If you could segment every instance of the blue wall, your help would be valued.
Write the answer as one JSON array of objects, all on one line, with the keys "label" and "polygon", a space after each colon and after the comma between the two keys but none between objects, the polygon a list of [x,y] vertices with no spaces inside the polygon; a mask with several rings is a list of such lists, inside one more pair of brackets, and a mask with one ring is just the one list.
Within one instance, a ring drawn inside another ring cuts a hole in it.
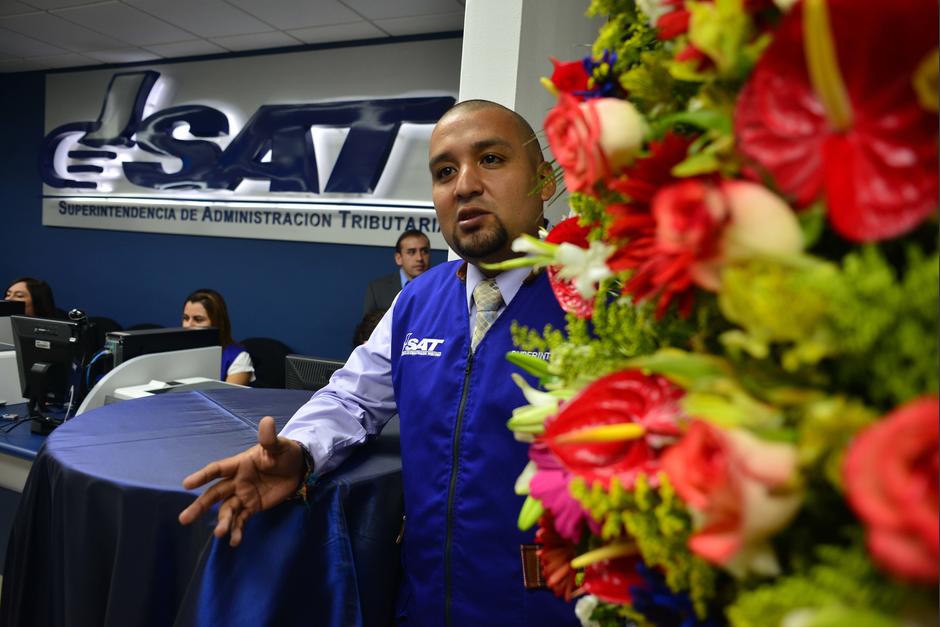
[{"label": "blue wall", "polygon": [[[89,315],[107,316],[126,326],[146,322],[177,326],[184,297],[196,287],[211,287],[221,292],[228,302],[235,339],[260,336],[280,339],[297,352],[331,358],[345,358],[350,350],[352,332],[360,317],[365,285],[375,277],[395,270],[392,248],[154,234],[45,227],[41,223],[41,183],[37,168],[38,148],[44,135],[44,75],[40,73],[0,74],[0,206],[0,282],[3,290],[16,276],[29,275],[45,279],[52,285],[59,308],[83,307]],[[433,252],[432,263],[445,261],[446,252]]]}]

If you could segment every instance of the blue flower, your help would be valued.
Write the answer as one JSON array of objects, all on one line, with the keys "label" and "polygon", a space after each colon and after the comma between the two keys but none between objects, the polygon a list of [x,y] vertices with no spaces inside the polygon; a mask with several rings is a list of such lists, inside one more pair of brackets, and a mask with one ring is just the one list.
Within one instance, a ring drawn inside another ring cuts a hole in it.
[{"label": "blue flower", "polygon": [[667,586],[661,573],[639,562],[636,567],[637,572],[644,580],[645,586],[630,586],[633,609],[659,627],[717,627],[719,623],[711,615],[703,620],[698,618],[688,594],[684,592],[676,593]]},{"label": "blue flower", "polygon": [[585,71],[590,78],[591,89],[574,92],[575,95],[586,99],[608,97],[622,97],[623,93],[612,70],[617,58],[617,54],[610,50],[605,49],[602,56],[596,59],[591,55],[585,56],[582,61]]}]

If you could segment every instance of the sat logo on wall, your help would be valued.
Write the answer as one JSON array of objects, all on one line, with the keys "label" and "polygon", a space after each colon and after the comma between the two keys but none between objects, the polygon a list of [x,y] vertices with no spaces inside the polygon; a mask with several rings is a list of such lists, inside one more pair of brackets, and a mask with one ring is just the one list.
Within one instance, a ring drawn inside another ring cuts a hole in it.
[{"label": "sat logo on wall", "polygon": [[[394,94],[394,78],[384,89],[390,96],[312,98],[298,102],[296,88],[283,99],[272,92],[271,76],[260,79],[267,87],[246,82],[242,91],[227,85],[218,90],[241,102],[227,102],[211,91],[229,73],[235,82],[246,80],[232,63],[213,73],[211,60],[193,70],[173,73],[151,69],[112,73],[103,94],[99,90],[96,119],[73,119],[50,127],[50,119],[70,114],[63,102],[50,102],[48,92],[74,91],[76,76],[57,88],[47,89],[47,133],[41,145],[39,167],[43,183],[43,225],[56,226],[391,246],[401,231],[415,227],[428,233],[435,248],[445,248],[430,200],[430,176],[426,168],[428,141],[432,126],[455,101],[446,89]],[[94,96],[88,86],[81,86],[86,102]],[[392,44],[373,48],[395,49],[410,44]],[[338,81],[327,92],[347,89]],[[189,96],[173,103],[173,92]],[[270,65],[275,56],[253,62]],[[322,51],[295,54],[323,56]]]}]

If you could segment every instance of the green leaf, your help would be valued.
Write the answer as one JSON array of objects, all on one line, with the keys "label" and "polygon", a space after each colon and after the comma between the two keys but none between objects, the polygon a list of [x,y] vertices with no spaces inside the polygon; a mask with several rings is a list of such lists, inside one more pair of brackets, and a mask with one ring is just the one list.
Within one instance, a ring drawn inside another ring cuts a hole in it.
[{"label": "green leaf", "polygon": [[512,364],[520,368],[527,373],[536,377],[540,380],[543,380],[554,377],[549,368],[549,362],[536,356],[516,351],[513,351],[506,354],[506,359]]},{"label": "green leaf", "polygon": [[664,348],[650,355],[633,358],[627,361],[627,366],[662,375],[683,387],[690,387],[704,379],[724,378],[728,376],[728,367],[722,360],[714,356],[691,353],[673,348]]}]

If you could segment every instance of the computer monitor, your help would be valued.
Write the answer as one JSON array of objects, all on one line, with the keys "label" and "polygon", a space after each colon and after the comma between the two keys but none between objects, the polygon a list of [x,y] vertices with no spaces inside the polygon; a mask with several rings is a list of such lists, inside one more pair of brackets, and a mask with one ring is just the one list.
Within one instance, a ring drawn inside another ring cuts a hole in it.
[{"label": "computer monitor", "polygon": [[113,366],[115,367],[128,360],[141,355],[220,345],[218,329],[213,327],[203,328],[188,328],[179,327],[169,328],[146,329],[130,331],[116,331],[107,334],[105,341],[105,349],[111,352],[113,359]]},{"label": "computer monitor", "polygon": [[58,320],[12,315],[11,319],[18,372],[22,394],[28,400],[30,417],[35,419],[32,426],[34,432],[47,433],[61,422],[61,418],[54,417],[48,413],[52,406],[64,406],[64,416],[80,403],[86,391],[83,383],[82,372],[91,352],[89,327],[85,320]]},{"label": "computer monitor", "polygon": [[312,391],[317,391],[328,383],[333,373],[345,364],[341,361],[324,359],[308,356],[292,354],[287,356],[285,360],[285,388],[290,389],[302,389]]},{"label": "computer monitor", "polygon": [[9,317],[15,315],[25,315],[25,303],[21,301],[16,301],[0,300],[0,343],[12,345],[13,341],[12,328]]},{"label": "computer monitor", "polygon": [[0,317],[16,315],[25,315],[25,303],[22,301],[0,300]]}]

